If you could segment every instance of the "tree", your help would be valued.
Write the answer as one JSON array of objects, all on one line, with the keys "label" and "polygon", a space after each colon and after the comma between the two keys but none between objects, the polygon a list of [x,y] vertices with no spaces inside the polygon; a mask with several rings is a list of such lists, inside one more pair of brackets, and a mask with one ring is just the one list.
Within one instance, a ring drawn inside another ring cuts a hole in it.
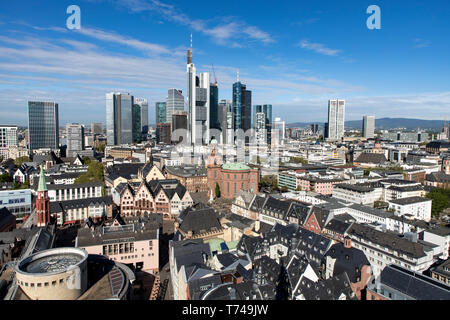
[{"label": "tree", "polygon": [[301,157],[290,157],[290,161],[288,162],[293,163],[297,163],[308,164],[308,161]]},{"label": "tree", "polygon": [[103,169],[103,164],[97,161],[91,161],[88,166],[87,172],[81,175],[76,179],[74,183],[77,184],[92,182],[96,182],[103,181],[104,174]]},{"label": "tree", "polygon": [[284,193],[289,191],[287,187],[286,186],[282,186],[281,189],[282,192]]},{"label": "tree", "polygon": [[432,215],[435,216],[439,216],[440,213],[450,206],[450,190],[448,190],[441,188],[434,188],[427,194],[426,198],[432,199]]},{"label": "tree", "polygon": [[28,156],[24,156],[22,157],[17,158],[14,160],[14,164],[18,167],[21,167],[24,162],[29,162],[31,161],[29,157]]},{"label": "tree", "polygon": [[215,192],[216,198],[220,198],[221,194],[220,191],[220,187],[218,183],[216,182],[215,188]]},{"label": "tree", "polygon": [[92,160],[88,157],[87,156],[83,156],[82,159],[82,160],[85,165],[89,165],[89,164]]},{"label": "tree", "polygon": [[8,173],[3,173],[5,174],[0,175],[0,183],[12,182],[12,179]]}]

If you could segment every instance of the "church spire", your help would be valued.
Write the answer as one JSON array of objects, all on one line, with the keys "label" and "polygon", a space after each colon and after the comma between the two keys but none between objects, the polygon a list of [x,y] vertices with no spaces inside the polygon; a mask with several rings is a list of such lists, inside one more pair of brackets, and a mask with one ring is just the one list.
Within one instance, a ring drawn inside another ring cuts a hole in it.
[{"label": "church spire", "polygon": [[41,168],[39,180],[38,189],[37,191],[48,191],[47,184],[46,186],[46,181],[42,165]]}]

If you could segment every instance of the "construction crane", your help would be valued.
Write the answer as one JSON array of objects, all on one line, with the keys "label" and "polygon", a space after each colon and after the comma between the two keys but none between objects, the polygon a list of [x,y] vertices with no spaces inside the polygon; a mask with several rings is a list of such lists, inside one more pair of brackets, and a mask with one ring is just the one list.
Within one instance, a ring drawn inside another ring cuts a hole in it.
[{"label": "construction crane", "polygon": [[215,83],[216,87],[218,83],[217,81],[217,78],[215,72],[214,66],[212,63],[212,69],[214,77]]}]

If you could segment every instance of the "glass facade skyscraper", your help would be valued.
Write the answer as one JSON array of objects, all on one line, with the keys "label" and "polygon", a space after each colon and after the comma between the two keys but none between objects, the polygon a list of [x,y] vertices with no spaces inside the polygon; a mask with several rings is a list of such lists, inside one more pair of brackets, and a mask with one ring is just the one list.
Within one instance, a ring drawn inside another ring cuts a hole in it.
[{"label": "glass facade skyscraper", "polygon": [[166,102],[156,102],[155,106],[156,116],[156,124],[161,123],[165,123],[166,121]]},{"label": "glass facade skyscraper", "polygon": [[133,96],[127,93],[113,93],[106,93],[106,115],[107,137],[107,145],[131,144],[133,140],[132,131],[132,126],[133,122],[132,115],[132,107],[134,100]]},{"label": "glass facade skyscraper", "polygon": [[141,114],[140,115],[140,123],[141,129],[140,129],[143,136],[147,135],[149,127],[148,118],[148,100],[143,98],[135,98],[134,101],[135,104],[139,105]]},{"label": "glass facade skyscraper", "polygon": [[216,129],[220,129],[219,114],[219,96],[218,88],[217,84],[211,83],[210,86],[210,119],[209,124],[210,122],[210,128]]},{"label": "glass facade skyscraper", "polygon": [[181,90],[175,89],[169,89],[168,92],[168,96],[166,99],[166,114],[165,121],[159,123],[170,123],[171,125],[172,120],[172,116],[174,112],[179,111],[184,111],[184,97]]},{"label": "glass facade skyscraper", "polygon": [[142,138],[141,116],[141,107],[140,105],[135,103],[132,107],[132,132],[133,142],[141,142]]},{"label": "glass facade skyscraper", "polygon": [[344,137],[345,127],[344,129],[345,122],[344,124],[345,118],[345,100],[329,100],[328,105],[328,131],[327,138],[331,140],[339,140]]},{"label": "glass facade skyscraper", "polygon": [[246,89],[246,85],[239,82],[233,83],[233,106],[234,120],[235,130],[241,129],[245,132],[251,128],[252,121],[251,98],[251,91]]},{"label": "glass facade skyscraper", "polygon": [[59,117],[58,104],[54,102],[48,102],[28,101],[28,122],[29,144],[30,155],[32,151],[41,148],[59,149]]}]

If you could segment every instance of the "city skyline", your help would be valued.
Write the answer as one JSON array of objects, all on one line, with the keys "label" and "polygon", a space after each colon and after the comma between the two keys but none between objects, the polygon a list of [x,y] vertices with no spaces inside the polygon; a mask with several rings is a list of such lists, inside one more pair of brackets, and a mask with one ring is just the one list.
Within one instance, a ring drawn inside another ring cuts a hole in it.
[{"label": "city skyline", "polygon": [[[67,1],[50,1],[37,5],[12,4],[0,14],[1,29],[0,34],[0,115],[4,124],[26,125],[26,101],[59,101],[62,126],[71,122],[86,123],[94,121],[105,123],[104,96],[106,92],[123,91],[149,100],[149,124],[155,124],[155,102],[164,101],[168,88],[177,88],[186,92],[185,67],[186,51],[189,46],[189,35],[193,32],[193,49],[198,73],[209,72],[212,80],[212,64],[219,83],[219,99],[232,99],[232,86],[239,68],[241,81],[252,91],[252,105],[273,104],[273,116],[292,121],[326,122],[326,101],[340,97],[347,102],[347,120],[361,119],[369,110],[378,118],[387,116],[400,117],[405,114],[413,118],[439,120],[449,116],[450,93],[447,84],[449,71],[445,59],[450,50],[449,44],[441,30],[448,29],[449,4],[442,1],[427,7],[415,0],[407,9],[400,4],[381,3],[382,30],[368,30],[366,24],[368,3],[349,2],[336,4],[330,1],[318,4],[294,3],[287,13],[284,1],[268,12],[251,4],[232,4],[219,10],[208,8],[208,16],[216,17],[215,22],[203,19],[205,7],[201,1],[191,6],[179,1],[169,5],[162,2],[141,0],[137,1],[81,1],[81,30],[70,30],[65,27]],[[336,12],[347,18],[336,27]],[[23,22],[36,20],[37,14],[45,24]],[[260,23],[270,18],[272,23]],[[116,24],[118,18],[124,23]]]}]

